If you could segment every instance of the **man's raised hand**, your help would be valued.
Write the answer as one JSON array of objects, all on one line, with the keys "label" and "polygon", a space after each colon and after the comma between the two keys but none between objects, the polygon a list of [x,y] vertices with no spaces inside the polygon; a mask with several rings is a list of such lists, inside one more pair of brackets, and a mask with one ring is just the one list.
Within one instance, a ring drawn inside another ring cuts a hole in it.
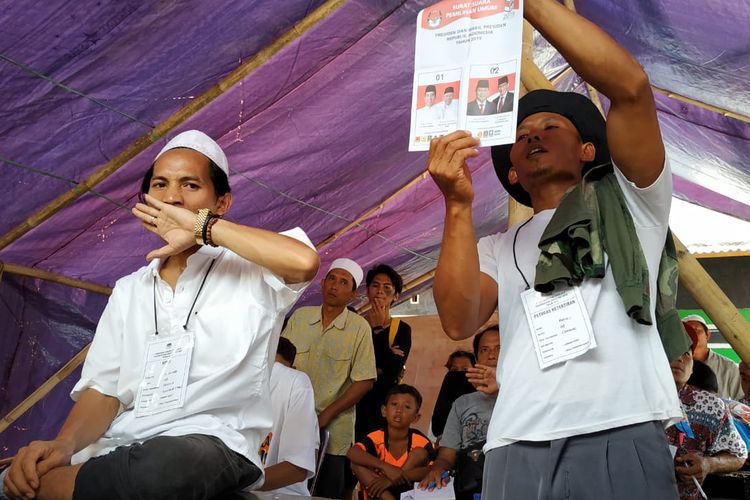
[{"label": "man's raised hand", "polygon": [[194,229],[196,214],[187,209],[162,202],[146,193],[145,199],[148,204],[137,203],[132,212],[143,224],[146,229],[162,238],[168,244],[149,253],[146,259],[162,258],[179,253],[195,245]]},{"label": "man's raised hand", "polygon": [[446,199],[446,203],[454,202],[471,205],[474,195],[470,171],[465,160],[478,156],[479,152],[476,148],[479,144],[479,139],[473,137],[469,131],[457,131],[448,135],[433,139],[430,144],[428,163],[428,171]]}]

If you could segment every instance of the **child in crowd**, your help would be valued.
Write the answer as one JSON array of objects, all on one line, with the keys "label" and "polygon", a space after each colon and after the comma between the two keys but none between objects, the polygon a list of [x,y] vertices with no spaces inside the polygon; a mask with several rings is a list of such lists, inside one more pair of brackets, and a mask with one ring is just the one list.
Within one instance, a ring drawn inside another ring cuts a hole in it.
[{"label": "child in crowd", "polygon": [[347,456],[352,464],[352,470],[359,481],[365,497],[389,500],[398,499],[401,493],[412,488],[413,483],[422,479],[428,470],[427,466],[433,454],[432,444],[425,435],[409,427],[419,419],[422,397],[417,389],[404,383],[391,388],[386,395],[385,403],[380,409],[387,423],[386,428],[369,433],[361,442],[357,442],[348,452]]}]

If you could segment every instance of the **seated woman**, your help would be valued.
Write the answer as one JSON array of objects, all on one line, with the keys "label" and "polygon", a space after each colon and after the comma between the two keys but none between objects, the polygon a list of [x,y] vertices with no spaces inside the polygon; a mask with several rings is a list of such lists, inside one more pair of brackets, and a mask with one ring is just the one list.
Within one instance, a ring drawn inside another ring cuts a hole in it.
[{"label": "seated woman", "polygon": [[675,469],[681,499],[702,499],[700,487],[707,475],[713,473],[733,472],[741,468],[747,456],[747,448],[733,424],[729,409],[722,399],[712,393],[692,386],[687,383],[693,371],[693,361],[692,354],[689,350],[670,364],[681,403],[687,420],[670,427],[666,431],[669,444],[676,448]]}]

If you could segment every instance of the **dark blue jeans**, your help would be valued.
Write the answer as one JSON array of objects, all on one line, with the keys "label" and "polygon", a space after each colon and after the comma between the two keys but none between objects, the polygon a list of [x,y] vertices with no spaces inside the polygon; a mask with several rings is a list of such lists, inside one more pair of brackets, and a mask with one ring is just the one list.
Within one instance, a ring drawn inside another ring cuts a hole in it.
[{"label": "dark blue jeans", "polygon": [[107,455],[91,459],[81,467],[76,478],[73,499],[78,500],[113,499],[208,499],[221,498],[252,484],[260,477],[261,471],[245,457],[227,448],[221,440],[212,436],[194,434],[177,437],[156,437],[141,444],[119,447]]}]

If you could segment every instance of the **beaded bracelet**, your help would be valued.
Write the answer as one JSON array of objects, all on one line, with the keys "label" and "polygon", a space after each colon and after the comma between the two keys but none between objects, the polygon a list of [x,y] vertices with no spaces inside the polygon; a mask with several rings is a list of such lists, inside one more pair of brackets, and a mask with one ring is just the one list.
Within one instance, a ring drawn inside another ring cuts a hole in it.
[{"label": "beaded bracelet", "polygon": [[210,246],[217,247],[217,245],[213,242],[212,237],[212,227],[221,217],[212,213],[206,223],[204,233],[204,242]]},{"label": "beaded bracelet", "polygon": [[199,210],[195,220],[194,233],[195,240],[198,245],[206,245],[204,233],[206,224],[210,218],[211,214],[210,209],[204,208]]}]

